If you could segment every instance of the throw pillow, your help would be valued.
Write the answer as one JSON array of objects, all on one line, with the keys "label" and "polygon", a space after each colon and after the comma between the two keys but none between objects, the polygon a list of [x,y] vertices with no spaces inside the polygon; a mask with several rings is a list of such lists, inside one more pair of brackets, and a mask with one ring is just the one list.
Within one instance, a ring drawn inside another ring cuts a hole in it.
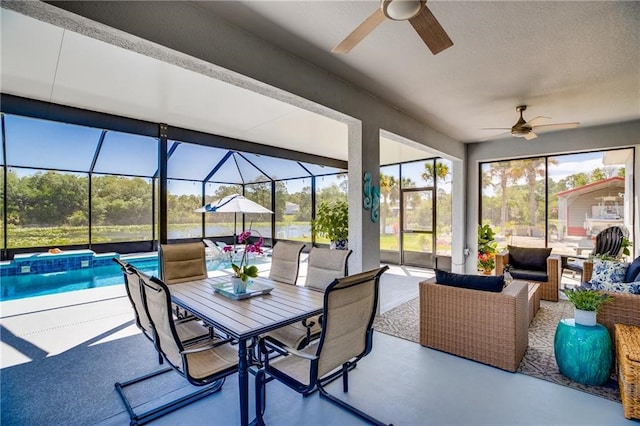
[{"label": "throw pillow", "polygon": [[628,283],[630,282],[639,281],[639,279],[637,278],[640,274],[640,257],[637,257],[629,266],[625,275],[625,277],[624,282]]},{"label": "throw pillow", "polygon": [[640,281],[628,283],[621,282],[613,283],[609,282],[601,283],[596,283],[592,288],[596,290],[615,292],[624,293],[635,294],[640,295]]},{"label": "throw pillow", "polygon": [[504,286],[504,279],[503,275],[497,276],[469,275],[463,274],[458,274],[435,269],[436,281],[439,285],[440,284],[482,291],[501,292]]},{"label": "throw pillow", "polygon": [[539,271],[543,272],[547,270],[547,258],[551,255],[552,248],[544,248],[520,247],[508,245],[507,248],[509,255],[509,262],[514,268],[519,269]]},{"label": "throw pillow", "polygon": [[604,284],[608,284],[623,283],[629,264],[613,260],[602,260],[594,257],[593,264],[593,271],[590,283],[595,285]]}]

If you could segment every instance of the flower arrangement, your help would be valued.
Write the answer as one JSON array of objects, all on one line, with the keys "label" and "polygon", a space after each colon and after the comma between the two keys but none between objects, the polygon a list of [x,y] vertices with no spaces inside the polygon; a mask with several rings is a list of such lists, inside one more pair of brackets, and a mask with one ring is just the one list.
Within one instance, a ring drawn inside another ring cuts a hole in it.
[{"label": "flower arrangement", "polygon": [[246,256],[250,253],[262,254],[263,252],[262,248],[263,238],[261,237],[254,243],[250,243],[251,230],[240,233],[237,240],[241,244],[246,244],[245,248],[239,263],[237,264],[232,260],[234,248],[231,246],[225,246],[222,250],[230,256],[231,264],[235,277],[239,278],[246,283],[248,279],[257,277],[258,270],[257,266],[247,264],[248,260]]},{"label": "flower arrangement", "polygon": [[495,265],[495,257],[493,253],[479,253],[478,256],[478,264],[479,268],[485,271],[490,271],[494,269]]},{"label": "flower arrangement", "polygon": [[495,234],[490,225],[486,224],[478,226],[478,265],[479,269],[489,272],[495,268],[495,256],[496,250]]}]

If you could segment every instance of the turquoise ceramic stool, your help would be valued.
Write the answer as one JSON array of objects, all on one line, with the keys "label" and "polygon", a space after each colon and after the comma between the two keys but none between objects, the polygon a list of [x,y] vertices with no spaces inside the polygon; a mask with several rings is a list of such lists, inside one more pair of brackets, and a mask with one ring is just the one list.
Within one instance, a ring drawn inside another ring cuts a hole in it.
[{"label": "turquoise ceramic stool", "polygon": [[587,385],[603,385],[608,381],[613,360],[612,343],[608,330],[603,325],[587,326],[575,324],[574,319],[562,319],[557,326],[554,342],[555,358],[561,373],[572,380]]}]

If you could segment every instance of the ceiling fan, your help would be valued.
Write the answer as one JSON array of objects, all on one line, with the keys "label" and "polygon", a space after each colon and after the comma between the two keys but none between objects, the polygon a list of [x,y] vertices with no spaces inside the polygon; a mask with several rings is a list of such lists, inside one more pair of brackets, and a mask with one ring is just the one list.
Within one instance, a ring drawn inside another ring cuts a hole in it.
[{"label": "ceiling fan", "polygon": [[396,21],[404,21],[408,20],[421,38],[434,55],[452,46],[453,43],[440,24],[430,10],[426,5],[426,0],[381,0],[380,7],[354,30],[341,42],[331,51],[334,53],[346,54],[376,28],[380,24],[386,19],[390,19]]},{"label": "ceiling fan", "polygon": [[529,121],[525,121],[523,117],[523,112],[527,109],[527,105],[521,105],[516,107],[516,111],[520,113],[520,117],[516,123],[510,128],[486,128],[483,130],[509,130],[512,135],[518,137],[523,137],[527,140],[531,140],[537,138],[537,134],[533,131],[544,130],[557,130],[575,128],[579,126],[579,122],[549,124],[539,124],[551,118],[549,117],[539,116]]}]

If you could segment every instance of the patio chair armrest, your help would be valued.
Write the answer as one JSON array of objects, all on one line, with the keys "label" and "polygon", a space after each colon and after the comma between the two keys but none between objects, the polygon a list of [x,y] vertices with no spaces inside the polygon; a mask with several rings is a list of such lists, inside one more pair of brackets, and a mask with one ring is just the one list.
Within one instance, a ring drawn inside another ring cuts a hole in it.
[{"label": "patio chair armrest", "polygon": [[286,345],[285,345],[269,336],[265,336],[265,337],[261,339],[263,345],[267,346],[282,355],[286,355],[290,354],[312,361],[317,360],[318,356],[299,351]]},{"label": "patio chair armrest", "polygon": [[593,261],[589,259],[584,261],[583,266],[582,281],[584,282],[588,282],[591,280],[593,272]]},{"label": "patio chair armrest", "polygon": [[192,349],[188,349],[181,351],[182,356],[183,355],[201,352],[216,348],[216,346],[220,346],[218,344],[214,344],[208,343],[210,344],[203,345]]}]

